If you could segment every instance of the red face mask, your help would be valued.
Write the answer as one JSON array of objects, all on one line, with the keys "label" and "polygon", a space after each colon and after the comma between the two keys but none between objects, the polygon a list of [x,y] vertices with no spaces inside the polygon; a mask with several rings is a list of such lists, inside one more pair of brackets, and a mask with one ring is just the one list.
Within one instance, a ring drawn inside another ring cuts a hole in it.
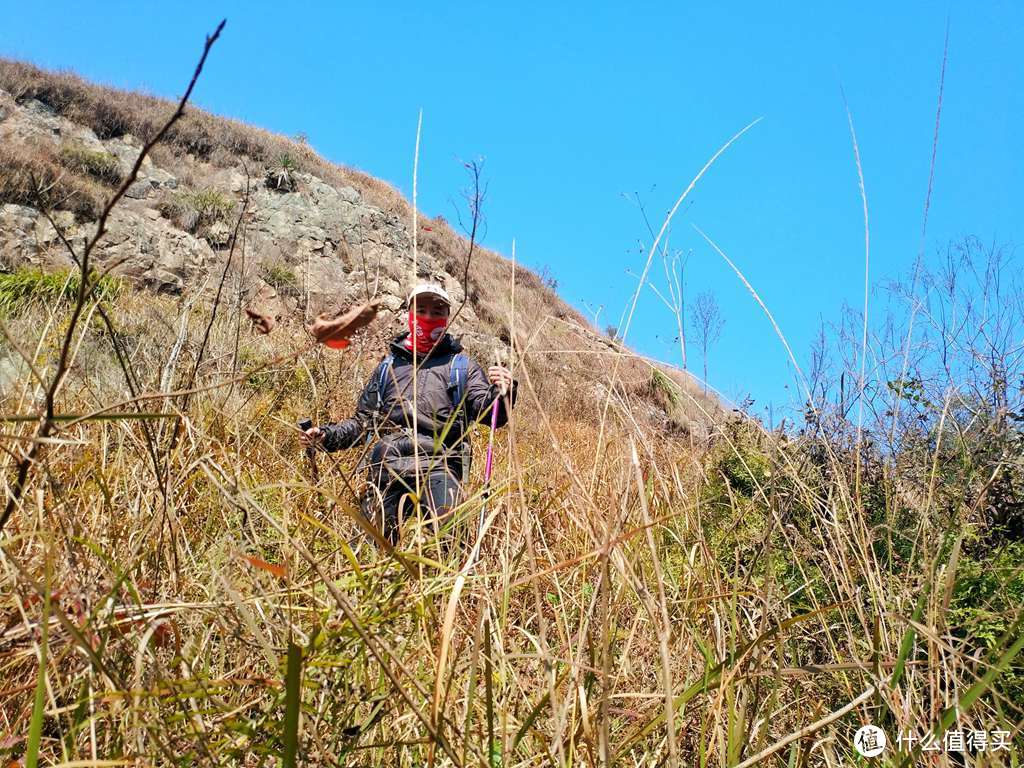
[{"label": "red face mask", "polygon": [[412,350],[414,337],[417,351],[425,352],[430,350],[443,335],[448,323],[448,318],[444,317],[432,319],[416,315],[409,312],[408,323],[410,334],[405,341],[405,346]]}]

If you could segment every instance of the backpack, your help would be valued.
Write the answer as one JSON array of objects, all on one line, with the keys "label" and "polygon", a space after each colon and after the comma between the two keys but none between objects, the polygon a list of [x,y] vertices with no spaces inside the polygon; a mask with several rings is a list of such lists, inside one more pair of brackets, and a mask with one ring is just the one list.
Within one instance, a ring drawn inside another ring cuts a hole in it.
[{"label": "backpack", "polygon": [[[450,365],[448,389],[453,406],[458,409],[462,406],[465,395],[466,382],[468,374],[468,357],[461,352],[454,355]],[[389,353],[379,365],[376,373],[377,379],[377,396],[375,413],[379,415],[383,405],[383,392],[386,384],[388,372],[394,361],[394,355]],[[465,408],[460,411],[463,429],[463,438],[459,441],[462,453],[462,479],[464,483],[468,480],[472,453],[471,447],[465,435],[468,424]],[[368,434],[367,441],[372,437]]]}]

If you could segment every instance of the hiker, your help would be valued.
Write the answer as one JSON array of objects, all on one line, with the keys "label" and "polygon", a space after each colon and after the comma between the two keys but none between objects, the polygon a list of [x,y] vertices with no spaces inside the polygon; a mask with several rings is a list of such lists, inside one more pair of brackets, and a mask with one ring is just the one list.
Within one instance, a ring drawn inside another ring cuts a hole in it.
[{"label": "hiker", "polygon": [[[462,351],[461,343],[446,332],[452,302],[443,288],[430,282],[417,285],[408,296],[408,330],[391,341],[389,353],[374,371],[359,397],[354,417],[335,423],[308,428],[299,438],[304,445],[316,445],[329,452],[349,448],[375,440],[367,459],[369,486],[360,504],[367,521],[383,520],[382,533],[393,544],[397,544],[400,522],[412,512],[418,471],[421,496],[428,511],[438,523],[459,503],[471,456],[467,428],[490,417],[494,399],[498,398],[497,427],[507,424],[509,407],[515,403],[517,386],[508,368],[494,364],[485,371]],[[416,419],[412,418],[414,367],[416,371]]]}]

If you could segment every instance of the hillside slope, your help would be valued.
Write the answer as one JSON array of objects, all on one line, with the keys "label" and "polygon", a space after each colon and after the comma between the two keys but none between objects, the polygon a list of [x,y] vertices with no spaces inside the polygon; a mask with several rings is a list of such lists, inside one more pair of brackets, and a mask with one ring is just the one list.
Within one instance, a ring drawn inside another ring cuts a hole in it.
[{"label": "hillside slope", "polygon": [[[225,266],[236,222],[240,237],[228,275],[239,303],[294,323],[374,295],[383,300],[386,311],[374,343],[399,330],[401,302],[414,271],[411,205],[393,188],[362,173],[326,162],[306,144],[190,108],[143,165],[139,178],[115,211],[94,258],[95,266],[156,292],[183,297],[202,291],[212,297]],[[29,264],[55,270],[74,266],[64,245],[39,208],[52,208],[54,221],[71,244],[83,243],[100,208],[137,156],[139,149],[173,110],[173,104],[156,98],[92,85],[70,74],[53,74],[23,63],[0,59],[0,166],[6,169],[0,182],[0,269],[11,271]],[[620,393],[646,401],[648,421],[676,433],[703,427],[719,409],[686,374],[659,366],[658,373],[600,334],[532,271],[516,266],[495,252],[471,244],[442,218],[419,218],[416,276],[441,282],[461,307],[454,330],[472,352],[484,359],[509,346],[514,331],[516,361],[532,367],[539,386],[558,383],[583,400],[603,397],[601,370],[620,352]]]}]

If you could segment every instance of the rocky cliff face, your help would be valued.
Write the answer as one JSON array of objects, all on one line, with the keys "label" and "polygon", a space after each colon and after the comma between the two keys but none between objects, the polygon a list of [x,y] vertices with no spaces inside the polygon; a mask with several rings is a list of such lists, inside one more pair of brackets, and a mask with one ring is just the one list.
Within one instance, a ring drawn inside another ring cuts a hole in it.
[{"label": "rocky cliff face", "polygon": [[[310,313],[328,309],[364,293],[367,286],[375,287],[389,310],[398,311],[412,269],[413,257],[409,222],[366,201],[355,187],[333,185],[310,173],[290,171],[288,192],[269,186],[265,174],[243,162],[223,169],[185,159],[187,182],[147,157],[140,174],[110,218],[108,235],[101,240],[94,257],[95,265],[158,292],[174,294],[203,289],[222,269],[236,220],[241,216],[239,244],[233,257],[245,274],[247,294],[276,302],[275,312],[282,315],[308,303]],[[93,130],[59,115],[54,109],[34,98],[18,103],[12,95],[0,90],[0,144],[16,145],[59,156],[70,151],[111,158],[117,165],[117,175],[126,176],[143,143],[131,134],[101,140]],[[52,221],[36,207],[7,202],[0,207],[0,265],[8,271],[26,265],[65,269],[75,266],[53,225],[74,245],[81,245],[96,228],[93,222],[79,220],[70,210],[51,210]],[[217,219],[203,226],[191,226],[174,217],[174,210],[203,195],[215,196],[221,210]],[[419,275],[440,281],[458,302],[463,299],[463,286],[430,253],[420,252],[417,259]],[[473,307],[465,308],[461,319],[474,321]]]}]

